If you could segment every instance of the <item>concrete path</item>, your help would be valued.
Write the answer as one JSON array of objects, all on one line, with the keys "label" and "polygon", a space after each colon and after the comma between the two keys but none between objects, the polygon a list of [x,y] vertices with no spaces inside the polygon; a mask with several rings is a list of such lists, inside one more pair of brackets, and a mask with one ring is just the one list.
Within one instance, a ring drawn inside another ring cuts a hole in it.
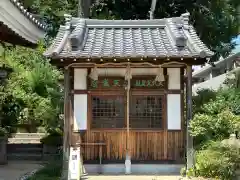
[{"label": "concrete path", "polygon": [[212,179],[207,179],[198,177],[194,178],[188,178],[180,176],[181,175],[177,176],[169,175],[170,176],[164,175],[160,176],[148,175],[121,175],[117,176],[105,175],[98,175],[100,176],[94,175],[90,175],[84,180],[190,180],[214,180]]},{"label": "concrete path", "polygon": [[33,171],[42,167],[41,162],[25,161],[9,161],[7,165],[0,165],[0,180],[17,180],[22,176]]},{"label": "concrete path", "polygon": [[123,176],[125,175],[113,176],[108,176],[100,175],[102,176],[98,175],[100,176],[88,176],[87,180],[180,180],[182,179],[181,176],[151,176],[147,175],[149,176],[139,175],[140,176],[134,175],[127,175]]}]

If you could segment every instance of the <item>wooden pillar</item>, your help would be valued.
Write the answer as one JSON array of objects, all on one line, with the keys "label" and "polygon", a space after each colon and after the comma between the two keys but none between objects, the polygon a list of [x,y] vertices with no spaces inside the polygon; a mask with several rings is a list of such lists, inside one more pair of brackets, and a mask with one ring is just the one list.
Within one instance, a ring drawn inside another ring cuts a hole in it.
[{"label": "wooden pillar", "polygon": [[127,120],[127,133],[126,140],[127,146],[126,151],[125,168],[125,172],[126,174],[130,174],[131,172],[131,160],[130,149],[129,140],[130,136],[129,127],[129,119],[130,109],[129,105],[130,101],[130,87],[131,79],[130,81],[131,77],[130,66],[128,63],[127,72],[125,79],[127,78],[127,106],[126,110],[127,118],[126,116]]},{"label": "wooden pillar", "polygon": [[187,143],[186,141],[187,149],[187,170],[188,170],[193,167],[194,163],[194,155],[193,142],[193,138],[190,134],[189,129],[190,131],[189,126],[190,122],[192,119],[192,66],[190,66],[188,65],[186,70],[187,74],[186,98],[187,116],[186,118],[187,122],[187,134],[186,132],[187,138],[186,136]]},{"label": "wooden pillar", "polygon": [[64,125],[63,132],[64,130],[63,137],[63,166],[62,179],[67,179],[68,177],[68,170],[69,154],[70,149],[69,144],[69,108],[69,100],[70,83],[69,84],[70,78],[69,73],[69,69],[64,69]]}]

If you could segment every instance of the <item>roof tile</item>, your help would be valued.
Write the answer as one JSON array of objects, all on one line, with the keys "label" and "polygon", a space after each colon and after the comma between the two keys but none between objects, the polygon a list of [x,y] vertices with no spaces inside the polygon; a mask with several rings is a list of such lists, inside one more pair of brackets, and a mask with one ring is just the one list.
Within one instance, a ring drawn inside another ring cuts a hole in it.
[{"label": "roof tile", "polygon": [[[164,19],[144,20],[105,20],[87,19],[73,18],[70,24],[71,28],[60,28],[57,36],[51,47],[44,54],[49,57],[53,57],[53,53],[54,49],[61,49],[58,54],[55,54],[54,58],[92,58],[90,57],[99,58],[107,57],[108,58],[119,57],[123,58],[158,57],[201,57],[204,51],[205,58],[214,55],[203,43],[199,38],[191,25],[188,25],[188,18],[186,14],[184,16]],[[67,43],[61,43],[64,35],[69,32],[69,41],[73,48],[72,51],[67,52],[63,50]],[[76,48],[75,38],[73,41],[70,37],[74,37],[79,39],[80,44]],[[84,35],[79,35],[84,32]]]}]

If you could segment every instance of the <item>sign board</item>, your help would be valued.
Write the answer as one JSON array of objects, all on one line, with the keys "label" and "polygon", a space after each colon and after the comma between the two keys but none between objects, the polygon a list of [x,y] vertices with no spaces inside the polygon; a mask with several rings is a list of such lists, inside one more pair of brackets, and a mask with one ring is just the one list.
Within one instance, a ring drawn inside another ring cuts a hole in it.
[{"label": "sign board", "polygon": [[80,170],[81,166],[79,165],[81,165],[80,160],[80,147],[76,147],[76,148],[71,147],[70,150],[69,166],[68,171],[68,180],[79,180],[80,178]]},{"label": "sign board", "polygon": [[[98,78],[100,79],[96,80],[89,79],[89,88],[92,89],[119,89],[123,88],[127,86],[127,81],[123,80],[125,79],[121,77],[115,77],[117,78],[111,77],[100,77]],[[138,88],[145,89],[152,88],[154,89],[163,88],[165,83],[166,82],[161,82],[155,81],[155,77],[147,76],[149,77],[133,77],[130,82],[131,82],[131,88],[140,89]]]}]

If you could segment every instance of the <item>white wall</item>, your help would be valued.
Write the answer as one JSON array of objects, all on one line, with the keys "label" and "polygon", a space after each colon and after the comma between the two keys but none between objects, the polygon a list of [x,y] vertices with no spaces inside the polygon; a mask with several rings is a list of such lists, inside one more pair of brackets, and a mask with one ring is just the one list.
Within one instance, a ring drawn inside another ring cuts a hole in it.
[{"label": "white wall", "polygon": [[167,97],[167,116],[168,122],[167,120],[168,130],[181,130],[181,95],[179,94],[168,94]]},{"label": "white wall", "polygon": [[178,91],[181,87],[181,79],[180,72],[180,68],[168,68],[167,71],[169,80],[168,78],[168,89],[173,89],[177,90],[178,88]]},{"label": "white wall", "polygon": [[77,90],[86,90],[87,88],[87,69],[74,68],[74,89]]},{"label": "white wall", "polygon": [[[167,120],[168,130],[181,130],[181,94],[168,94],[167,97]],[[172,89],[176,90],[180,90],[181,88],[181,73],[180,68],[169,68],[167,69],[168,77],[168,89],[172,90]]]},{"label": "white wall", "polygon": [[[86,130],[87,128],[87,117],[88,107],[87,94],[75,94],[74,97],[74,131],[82,130]],[[74,90],[86,90],[87,88],[87,69],[74,68]]]},{"label": "white wall", "polygon": [[74,97],[74,131],[82,130],[86,130],[87,128],[87,115],[88,109],[87,94],[75,94]]}]

